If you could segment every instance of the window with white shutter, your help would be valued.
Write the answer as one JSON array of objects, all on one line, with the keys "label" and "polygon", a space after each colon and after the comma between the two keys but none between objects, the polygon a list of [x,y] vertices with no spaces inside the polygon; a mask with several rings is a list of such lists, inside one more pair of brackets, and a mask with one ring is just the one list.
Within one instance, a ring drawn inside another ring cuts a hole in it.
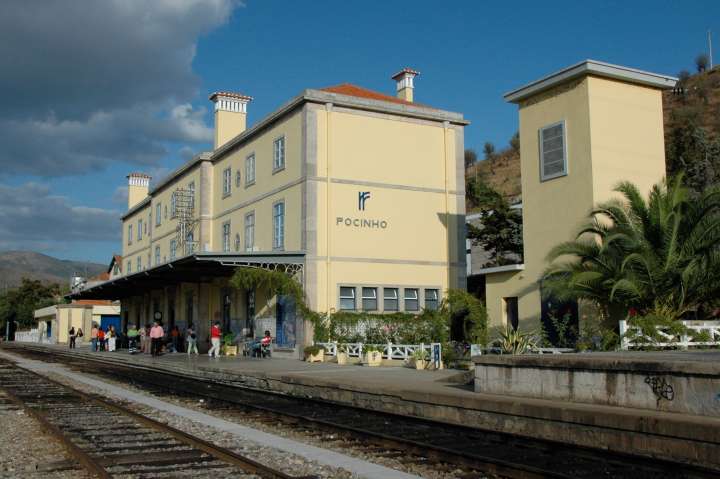
[{"label": "window with white shutter", "polygon": [[565,122],[563,121],[541,128],[539,133],[540,153],[540,179],[543,181],[567,175],[567,153],[565,135]]}]

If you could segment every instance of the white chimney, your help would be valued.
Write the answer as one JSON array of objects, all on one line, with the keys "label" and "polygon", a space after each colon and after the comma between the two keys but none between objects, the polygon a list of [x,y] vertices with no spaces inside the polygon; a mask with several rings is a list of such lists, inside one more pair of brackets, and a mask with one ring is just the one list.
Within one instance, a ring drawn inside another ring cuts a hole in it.
[{"label": "white chimney", "polygon": [[414,78],[421,73],[409,68],[405,68],[391,77],[393,79],[397,81],[397,98],[410,102],[413,102]]},{"label": "white chimney", "polygon": [[215,103],[215,135],[214,148],[217,149],[231,139],[243,132],[246,128],[247,104],[252,101],[252,97],[237,93],[220,91],[214,93],[208,98]]}]

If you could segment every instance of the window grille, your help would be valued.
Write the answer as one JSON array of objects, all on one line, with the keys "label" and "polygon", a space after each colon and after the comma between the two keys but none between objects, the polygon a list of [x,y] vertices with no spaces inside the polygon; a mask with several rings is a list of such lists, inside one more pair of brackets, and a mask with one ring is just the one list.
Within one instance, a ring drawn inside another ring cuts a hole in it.
[{"label": "window grille", "polygon": [[565,122],[560,122],[540,129],[540,136],[539,140],[540,146],[540,167],[541,181],[543,181],[562,176],[567,175],[567,163],[565,137]]}]

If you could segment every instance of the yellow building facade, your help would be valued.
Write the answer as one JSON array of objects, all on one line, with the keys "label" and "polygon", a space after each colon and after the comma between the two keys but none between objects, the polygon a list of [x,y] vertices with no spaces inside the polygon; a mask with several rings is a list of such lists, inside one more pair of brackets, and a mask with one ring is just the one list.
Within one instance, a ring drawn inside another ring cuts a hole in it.
[{"label": "yellow building facade", "polygon": [[619,196],[611,190],[621,181],[630,181],[645,193],[665,176],[662,90],[675,86],[675,78],[589,60],[536,81],[505,95],[506,101],[518,104],[522,179],[524,264],[486,269],[486,294],[489,317],[494,325],[512,324],[526,330],[538,330],[542,317],[550,312],[550,301],[541,298],[541,275],[548,265],[546,258],[551,249],[559,243],[574,239],[579,227],[587,222],[589,211],[599,203]]},{"label": "yellow building facade", "polygon": [[34,311],[34,317],[37,323],[38,330],[43,332],[44,338],[54,343],[67,344],[69,340],[69,332],[71,328],[82,329],[84,336],[76,341],[81,342],[90,340],[90,331],[93,324],[100,326],[119,316],[121,308],[119,304],[114,304],[108,301],[83,301],[66,304],[58,304],[39,309]]},{"label": "yellow building facade", "polygon": [[312,340],[312,332],[284,298],[269,298],[266,291],[240,291],[229,286],[228,279],[238,265],[286,270],[303,283],[310,309],[321,312],[371,310],[375,312],[418,311],[425,307],[436,307],[447,288],[465,288],[464,205],[464,120],[462,115],[411,102],[414,71],[407,69],[394,77],[399,83],[397,98],[348,84],[318,90],[308,89],[250,128],[245,129],[249,96],[219,91],[210,97],[215,104],[215,150],[198,155],[151,189],[148,177],[137,172],[128,176],[129,184],[144,189],[143,194],[129,196],[129,210],[123,217],[122,276],[80,293],[78,297],[108,297],[122,299],[123,324],[144,324],[159,318],[166,326],[177,325],[182,329],[193,323],[200,331],[200,343],[203,347],[211,322],[220,321],[232,333],[251,327],[256,335],[268,328],[278,341],[278,349],[293,355]]}]

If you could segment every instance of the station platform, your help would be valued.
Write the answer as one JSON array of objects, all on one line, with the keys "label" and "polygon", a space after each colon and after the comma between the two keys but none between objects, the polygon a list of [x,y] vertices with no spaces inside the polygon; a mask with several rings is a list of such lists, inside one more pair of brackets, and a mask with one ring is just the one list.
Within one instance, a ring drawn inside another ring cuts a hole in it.
[{"label": "station platform", "polygon": [[[33,349],[48,349],[75,357],[115,362],[132,366],[182,374],[303,397],[314,397],[369,409],[589,447],[680,461],[720,470],[720,418],[714,416],[578,401],[566,398],[550,398],[495,391],[477,392],[477,372],[453,370],[422,371],[401,367],[369,367],[328,363],[309,363],[287,359],[262,359],[234,357],[210,358],[205,355],[187,357],[184,353],[169,354],[156,358],[141,354],[129,355],[126,351],[93,353],[86,349],[70,350],[63,346],[31,345]],[[691,355],[681,354],[635,353],[608,355],[599,353],[598,361],[627,367],[647,362],[670,361],[679,372],[685,363],[700,367]],[[580,361],[575,356],[593,357],[596,353],[579,355],[511,356],[483,356],[479,361],[486,360],[496,368],[503,368],[505,376],[524,367],[511,361],[547,361],[549,366],[555,361]],[[569,372],[548,367],[541,379],[530,379],[535,385],[566,381]],[[700,359],[712,381],[717,355],[706,355]],[[507,357],[509,364],[493,364]]]}]

